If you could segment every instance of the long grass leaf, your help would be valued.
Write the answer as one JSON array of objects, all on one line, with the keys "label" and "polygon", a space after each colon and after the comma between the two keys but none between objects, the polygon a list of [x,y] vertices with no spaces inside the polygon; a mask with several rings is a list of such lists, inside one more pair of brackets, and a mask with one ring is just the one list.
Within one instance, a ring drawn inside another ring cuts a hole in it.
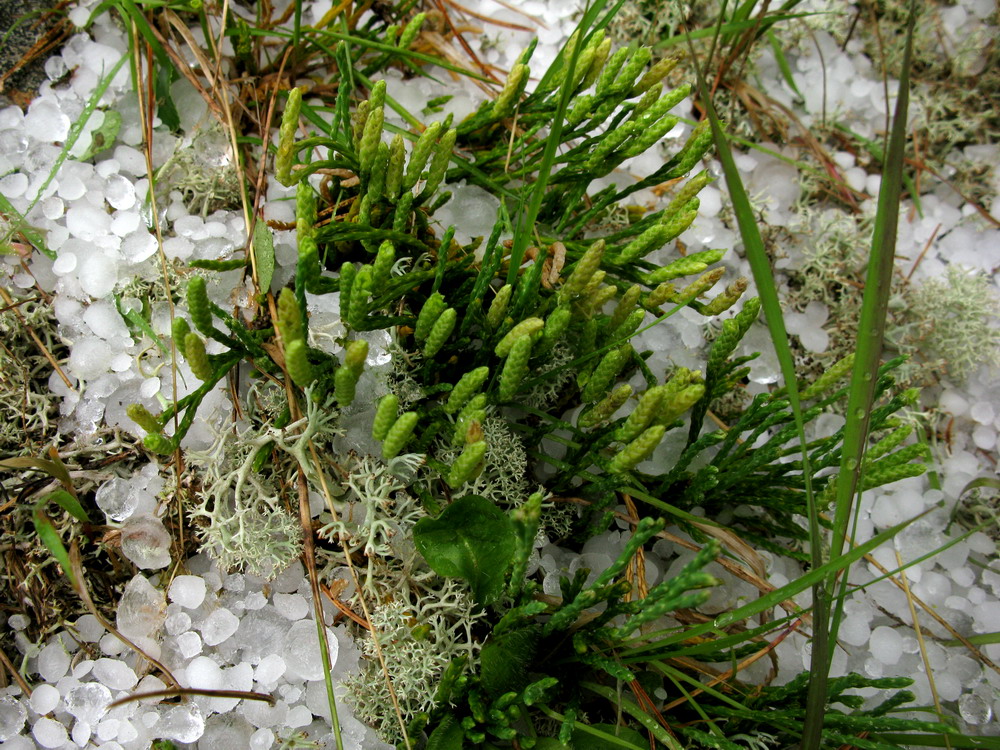
[{"label": "long grass leaf", "polygon": [[[847,529],[860,476],[869,429],[870,416],[883,346],[894,258],[902,181],[908,100],[909,74],[915,17],[914,4],[911,0],[899,90],[881,183],[857,338],[857,347],[849,393],[831,539],[831,556],[839,555],[847,540]],[[806,716],[804,722],[802,748],[819,747],[826,705],[826,678],[832,658],[831,640],[836,640],[848,578],[844,576],[832,622],[828,628],[825,620],[816,624]],[[816,587],[814,602],[824,607],[837,581],[832,576],[823,587]]]},{"label": "long grass leaf", "polygon": [[[740,233],[751,268],[771,338],[779,363],[802,452],[802,466],[808,513],[811,556],[813,571],[821,567],[822,533],[812,485],[812,476],[793,356],[790,348],[777,288],[761,235],[756,223],[754,212],[728,142],[708,92],[704,73],[696,66],[698,89],[711,126],[719,160],[722,166]],[[815,614],[818,620],[825,621],[822,601],[817,601],[818,608]],[[824,629],[821,622],[817,627]]]}]

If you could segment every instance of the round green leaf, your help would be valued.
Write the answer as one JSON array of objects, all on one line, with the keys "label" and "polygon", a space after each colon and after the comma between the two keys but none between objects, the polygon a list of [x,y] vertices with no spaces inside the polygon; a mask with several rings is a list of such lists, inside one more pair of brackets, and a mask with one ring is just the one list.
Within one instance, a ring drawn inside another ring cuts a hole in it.
[{"label": "round green leaf", "polygon": [[445,509],[439,517],[421,519],[413,529],[415,545],[432,569],[441,576],[463,578],[469,582],[476,600],[479,604],[488,604],[499,596],[502,590],[506,573],[514,554],[516,537],[512,524],[508,517],[490,501],[480,496],[469,495],[455,501]]}]

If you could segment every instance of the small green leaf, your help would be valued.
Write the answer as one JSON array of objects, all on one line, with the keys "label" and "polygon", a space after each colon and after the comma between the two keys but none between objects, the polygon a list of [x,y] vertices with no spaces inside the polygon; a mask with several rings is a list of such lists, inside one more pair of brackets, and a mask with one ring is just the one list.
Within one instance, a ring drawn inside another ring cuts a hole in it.
[{"label": "small green leaf", "polygon": [[34,526],[39,539],[55,558],[72,584],[76,587],[76,581],[72,571],[69,556],[58,533],[52,523],[42,510],[41,503],[34,509]]},{"label": "small green leaf", "polygon": [[176,69],[171,65],[159,65],[157,69],[157,73],[154,83],[154,90],[157,106],[157,115],[164,124],[173,132],[179,131],[181,126],[180,117],[170,91],[171,85],[177,77]]},{"label": "small green leaf", "polygon": [[492,696],[498,696],[509,691],[520,691],[526,686],[540,636],[539,627],[535,626],[510,631],[497,637],[492,637],[484,644],[480,654],[482,687]]},{"label": "small green leaf", "polygon": [[53,461],[31,457],[17,457],[13,458],[0,460],[0,469],[35,469],[43,472],[65,484],[69,482],[70,478],[64,466],[61,466]]},{"label": "small green leaf", "polygon": [[49,502],[54,502],[57,504],[79,521],[86,523],[90,522],[89,517],[76,498],[64,490],[56,490],[39,502],[38,506],[42,507]]},{"label": "small green leaf", "polygon": [[[595,724],[588,727],[596,732],[589,732],[578,728],[573,733],[573,747],[577,750],[607,750],[612,747],[637,748],[645,748],[649,746],[649,741],[645,739],[636,730],[626,727],[607,724]],[[611,737],[619,741],[614,742]]]},{"label": "small green leaf", "polygon": [[445,714],[440,722],[430,735],[425,750],[462,750],[464,746],[464,731],[461,725],[457,722],[452,714]]},{"label": "small green leaf", "polygon": [[442,576],[463,578],[469,582],[476,600],[479,604],[487,604],[495,600],[502,591],[505,575],[515,551],[515,533],[510,519],[489,500],[480,496],[468,495],[454,502],[437,518],[423,518],[413,528],[414,544],[433,570]]},{"label": "small green leaf", "polygon": [[85,153],[80,157],[80,161],[87,161],[102,152],[110,148],[114,145],[122,123],[122,116],[117,110],[109,109],[103,112],[104,116],[102,123],[92,133],[92,141]]},{"label": "small green leaf", "polygon": [[258,220],[255,224],[253,241],[258,283],[261,293],[265,294],[269,291],[275,268],[275,259],[273,237],[271,230],[263,220]]},{"label": "small green leaf", "polygon": [[115,305],[123,319],[133,327],[138,329],[147,335],[165,355],[169,355],[170,351],[169,349],[155,332],[148,321],[136,310],[131,308],[126,310],[123,309],[120,295],[114,294]]}]

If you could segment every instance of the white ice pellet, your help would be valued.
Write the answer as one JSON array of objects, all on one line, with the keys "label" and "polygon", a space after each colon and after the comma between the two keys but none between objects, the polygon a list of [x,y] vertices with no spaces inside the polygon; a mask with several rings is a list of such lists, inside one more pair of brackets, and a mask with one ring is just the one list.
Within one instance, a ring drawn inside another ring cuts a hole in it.
[{"label": "white ice pellet", "polygon": [[128,330],[121,316],[110,301],[104,300],[97,300],[88,306],[83,316],[83,320],[95,335],[104,340],[109,340],[115,337],[128,336]]},{"label": "white ice pellet", "polygon": [[71,659],[64,646],[57,640],[51,640],[39,653],[37,659],[37,670],[44,680],[51,683],[55,683],[68,672]]},{"label": "white ice pellet", "polygon": [[988,535],[981,531],[977,531],[970,535],[967,541],[970,549],[974,552],[982,554],[996,554],[996,544]]},{"label": "white ice pellet", "polygon": [[59,142],[64,141],[68,134],[71,123],[69,117],[62,112],[58,104],[54,99],[47,97],[38,97],[32,101],[24,118],[23,127],[25,132],[38,142]]},{"label": "white ice pellet", "polygon": [[174,230],[178,236],[186,237],[195,241],[206,238],[208,235],[204,221],[198,216],[189,214],[179,217],[174,223]]},{"label": "white ice pellet", "polygon": [[118,265],[115,260],[99,252],[94,252],[83,262],[78,272],[78,276],[81,288],[86,293],[95,298],[102,298],[111,293],[118,281]]},{"label": "white ice pellet", "polygon": [[32,735],[37,743],[44,748],[57,748],[61,747],[68,741],[69,737],[66,729],[61,722],[46,717],[42,717],[32,726]]},{"label": "white ice pellet", "polygon": [[65,211],[65,205],[63,200],[57,196],[52,196],[43,201],[41,205],[43,214],[46,218],[53,221],[62,217]]},{"label": "white ice pellet", "polygon": [[[308,681],[322,679],[325,673],[323,661],[320,655],[319,640],[315,623],[311,620],[301,620],[294,623],[288,631],[281,653],[284,659],[288,674],[295,678]],[[335,636],[329,635],[329,654],[331,663],[336,663],[339,644]]]},{"label": "white ice pellet", "polygon": [[244,609],[248,611],[260,610],[266,606],[268,602],[267,597],[260,591],[248,594],[243,603]]},{"label": "white ice pellet", "polygon": [[[112,718],[102,720],[98,725],[95,733],[102,743],[108,743],[117,737],[121,720]],[[105,744],[101,747],[108,747]]]},{"label": "white ice pellet", "polygon": [[52,272],[57,276],[65,276],[76,270],[76,257],[75,253],[65,252],[59,254],[59,256],[52,265]]},{"label": "white ice pellet", "polygon": [[[70,202],[75,202],[84,197],[87,191],[86,184],[78,175],[68,174],[51,183],[51,187],[55,188],[59,197]],[[76,236],[76,232],[70,227],[70,231]],[[75,217],[73,221],[78,221]]]},{"label": "white ice pellet", "polygon": [[107,178],[104,183],[104,195],[109,205],[116,209],[125,210],[132,208],[136,202],[136,198],[134,186],[126,177],[116,174]]},{"label": "white ice pellet", "polygon": [[304,597],[298,594],[288,594],[276,593],[274,596],[274,603],[277,610],[285,617],[290,620],[301,620],[308,614],[310,606]]},{"label": "white ice pellet", "polygon": [[951,583],[948,578],[938,573],[932,572],[927,572],[922,577],[920,582],[913,587],[913,593],[927,604],[935,607],[943,603],[951,593]]},{"label": "white ice pellet", "polygon": [[185,684],[189,687],[206,690],[220,689],[224,683],[222,669],[214,660],[206,656],[196,656],[188,665],[185,671]]},{"label": "white ice pellet", "polygon": [[[168,614],[164,623],[164,627],[166,632],[171,635],[179,635],[189,630],[192,623],[191,617],[185,612],[175,612],[172,614]],[[168,612],[177,605],[175,604],[168,607]]]},{"label": "white ice pellet", "polygon": [[973,440],[977,447],[983,450],[991,450],[996,447],[997,439],[997,434],[992,425],[986,425],[980,424],[975,427],[972,434]]},{"label": "white ice pellet", "polygon": [[71,674],[74,679],[81,680],[91,672],[96,662],[91,659],[85,659],[75,663],[71,667]]},{"label": "white ice pellet", "polygon": [[194,609],[200,606],[204,600],[206,592],[206,583],[202,577],[193,575],[178,575],[172,582],[169,589],[170,601],[175,602],[188,609]]},{"label": "white ice pellet", "polygon": [[941,395],[939,399],[939,406],[943,411],[947,412],[956,417],[964,416],[967,412],[969,408],[969,403],[960,393],[954,390],[945,390]]},{"label": "white ice pellet", "polygon": [[204,731],[205,723],[201,710],[195,702],[176,706],[167,711],[157,723],[157,732],[166,738],[185,743],[194,742],[200,738]]},{"label": "white ice pellet", "polygon": [[996,415],[993,403],[989,401],[980,401],[975,403],[970,407],[969,414],[971,419],[981,424],[993,424]]},{"label": "white ice pellet", "polygon": [[205,644],[212,646],[222,643],[235,633],[239,625],[239,619],[229,610],[225,608],[219,608],[212,612],[199,626]]},{"label": "white ice pellet", "polygon": [[951,702],[957,700],[962,693],[962,683],[956,676],[948,672],[939,672],[935,674],[935,686],[939,698],[943,701]]},{"label": "white ice pellet", "polygon": [[981,602],[974,607],[973,612],[974,621],[978,625],[980,632],[990,632],[995,630],[995,625],[1000,619],[1000,601],[992,600]]},{"label": "white ice pellet", "polygon": [[194,253],[194,246],[188,238],[184,237],[172,237],[163,240],[163,251],[167,258],[182,260],[186,260]]},{"label": "white ice pellet", "polygon": [[200,635],[194,631],[187,631],[177,636],[176,641],[178,649],[184,658],[191,658],[199,655],[202,651],[202,640]]},{"label": "white ice pellet", "polygon": [[274,685],[277,681],[285,672],[286,666],[283,658],[276,654],[269,654],[262,659],[257,666],[254,673],[254,679],[265,685]]},{"label": "white ice pellet", "polygon": [[12,105],[7,107],[0,109],[0,130],[15,129],[21,129],[25,115],[19,107]]},{"label": "white ice pellet", "polygon": [[873,630],[869,643],[869,650],[874,657],[883,664],[888,665],[896,664],[902,655],[902,636],[896,629],[886,626],[878,626]]},{"label": "white ice pellet", "polygon": [[122,255],[129,262],[135,264],[146,260],[155,254],[157,250],[157,244],[156,237],[148,232],[145,228],[139,228],[123,237],[121,248]]},{"label": "white ice pellet", "polygon": [[82,642],[89,643],[97,642],[105,633],[104,627],[96,617],[90,614],[85,614],[76,620],[75,628],[79,638]]},{"label": "white ice pellet", "polygon": [[861,646],[868,643],[871,633],[868,619],[857,615],[852,615],[845,618],[842,623],[839,630],[838,637],[850,645],[855,646]]},{"label": "white ice pellet", "polygon": [[954,568],[949,570],[952,580],[958,585],[964,587],[968,587],[972,585],[975,579],[975,575],[970,567],[962,567],[960,568]]},{"label": "white ice pellet", "polygon": [[264,727],[254,732],[250,739],[249,744],[250,750],[270,750],[274,742],[275,737],[274,733],[271,729]]},{"label": "white ice pellet", "polygon": [[287,727],[296,728],[306,726],[312,722],[313,716],[311,711],[305,705],[299,705],[290,709],[286,717],[285,723]]},{"label": "white ice pellet", "polygon": [[137,149],[127,145],[120,145],[115,148],[113,158],[120,164],[120,171],[129,174],[136,176],[146,176],[147,168],[145,156]]},{"label": "white ice pellet", "polygon": [[119,659],[101,658],[96,661],[93,668],[93,675],[97,681],[113,690],[129,690],[135,686],[138,681],[135,671]]},{"label": "white ice pellet", "polygon": [[110,366],[111,371],[117,373],[123,373],[130,370],[135,359],[132,355],[125,353],[121,353],[114,356],[111,361]]},{"label": "white ice pellet", "polygon": [[33,689],[30,700],[31,709],[39,714],[46,714],[54,710],[60,701],[61,696],[57,688],[49,684],[43,683],[38,685]]},{"label": "white ice pellet", "polygon": [[0,192],[9,199],[16,198],[24,194],[28,187],[29,183],[28,177],[21,173],[12,173],[0,179]]},{"label": "white ice pellet", "polygon": [[[91,241],[97,237],[110,233],[111,217],[106,212],[81,201],[75,201],[66,213],[66,225],[71,235],[86,241]],[[64,195],[66,199],[71,199]]]},{"label": "white ice pellet", "polygon": [[[111,227],[111,232],[116,236],[124,238],[134,232],[139,228],[141,221],[139,213],[134,210],[128,210],[124,211],[116,211],[112,218]],[[125,248],[123,243],[122,250],[122,254],[128,259],[129,255]]]}]

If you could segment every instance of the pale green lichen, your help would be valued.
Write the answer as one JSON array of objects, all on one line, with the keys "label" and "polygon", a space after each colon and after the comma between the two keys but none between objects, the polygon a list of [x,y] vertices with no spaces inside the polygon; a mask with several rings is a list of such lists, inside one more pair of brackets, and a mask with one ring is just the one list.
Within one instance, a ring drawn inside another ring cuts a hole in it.
[{"label": "pale green lichen", "polygon": [[[453,579],[435,577],[425,589],[410,598],[401,594],[371,609],[371,634],[362,643],[362,650],[368,660],[361,672],[345,681],[357,718],[374,728],[383,740],[394,743],[402,738],[385,674],[389,674],[404,722],[408,722],[421,712],[434,708],[434,695],[442,673],[455,658],[465,657],[465,671],[474,674],[481,644],[472,632],[475,622],[485,616],[484,612],[475,606],[465,584]],[[380,665],[374,641],[377,636],[385,666],[385,673]]]},{"label": "pale green lichen", "polygon": [[[320,452],[330,450],[330,441],[337,433],[335,425],[338,413],[329,399],[316,402],[308,389],[305,394],[306,416],[281,430],[268,422],[257,425],[243,424],[219,430],[213,443],[207,450],[188,452],[188,463],[201,472],[202,489],[188,514],[194,523],[203,550],[225,568],[239,567],[264,578],[273,578],[302,553],[302,531],[298,515],[289,509],[297,500],[282,496],[282,486],[289,486],[300,466],[311,475],[315,470],[306,450],[310,445]],[[261,450],[271,451],[274,471],[263,473],[254,467]],[[257,408],[266,407],[266,400],[257,403]]]},{"label": "pale green lichen", "polygon": [[47,386],[52,369],[51,364],[29,332],[29,328],[55,359],[63,359],[66,354],[65,346],[57,332],[58,325],[49,306],[39,299],[15,299],[19,317],[12,307],[0,314],[0,453],[7,457],[18,455],[40,455],[55,436],[58,413],[58,399]]},{"label": "pale green lichen", "polygon": [[944,277],[931,279],[911,290],[902,301],[906,306],[905,322],[898,324],[893,332],[899,350],[913,357],[914,366],[923,367],[930,366],[956,381],[962,381],[983,364],[1000,368],[1000,327],[996,324],[1000,313],[1000,301],[990,277],[951,265]]},{"label": "pale green lichen", "polygon": [[204,217],[217,210],[231,210],[238,207],[241,199],[239,174],[230,157],[230,147],[226,134],[220,125],[214,124],[197,131],[190,141],[176,150],[157,172],[156,185],[167,193],[177,190],[189,211]]}]

